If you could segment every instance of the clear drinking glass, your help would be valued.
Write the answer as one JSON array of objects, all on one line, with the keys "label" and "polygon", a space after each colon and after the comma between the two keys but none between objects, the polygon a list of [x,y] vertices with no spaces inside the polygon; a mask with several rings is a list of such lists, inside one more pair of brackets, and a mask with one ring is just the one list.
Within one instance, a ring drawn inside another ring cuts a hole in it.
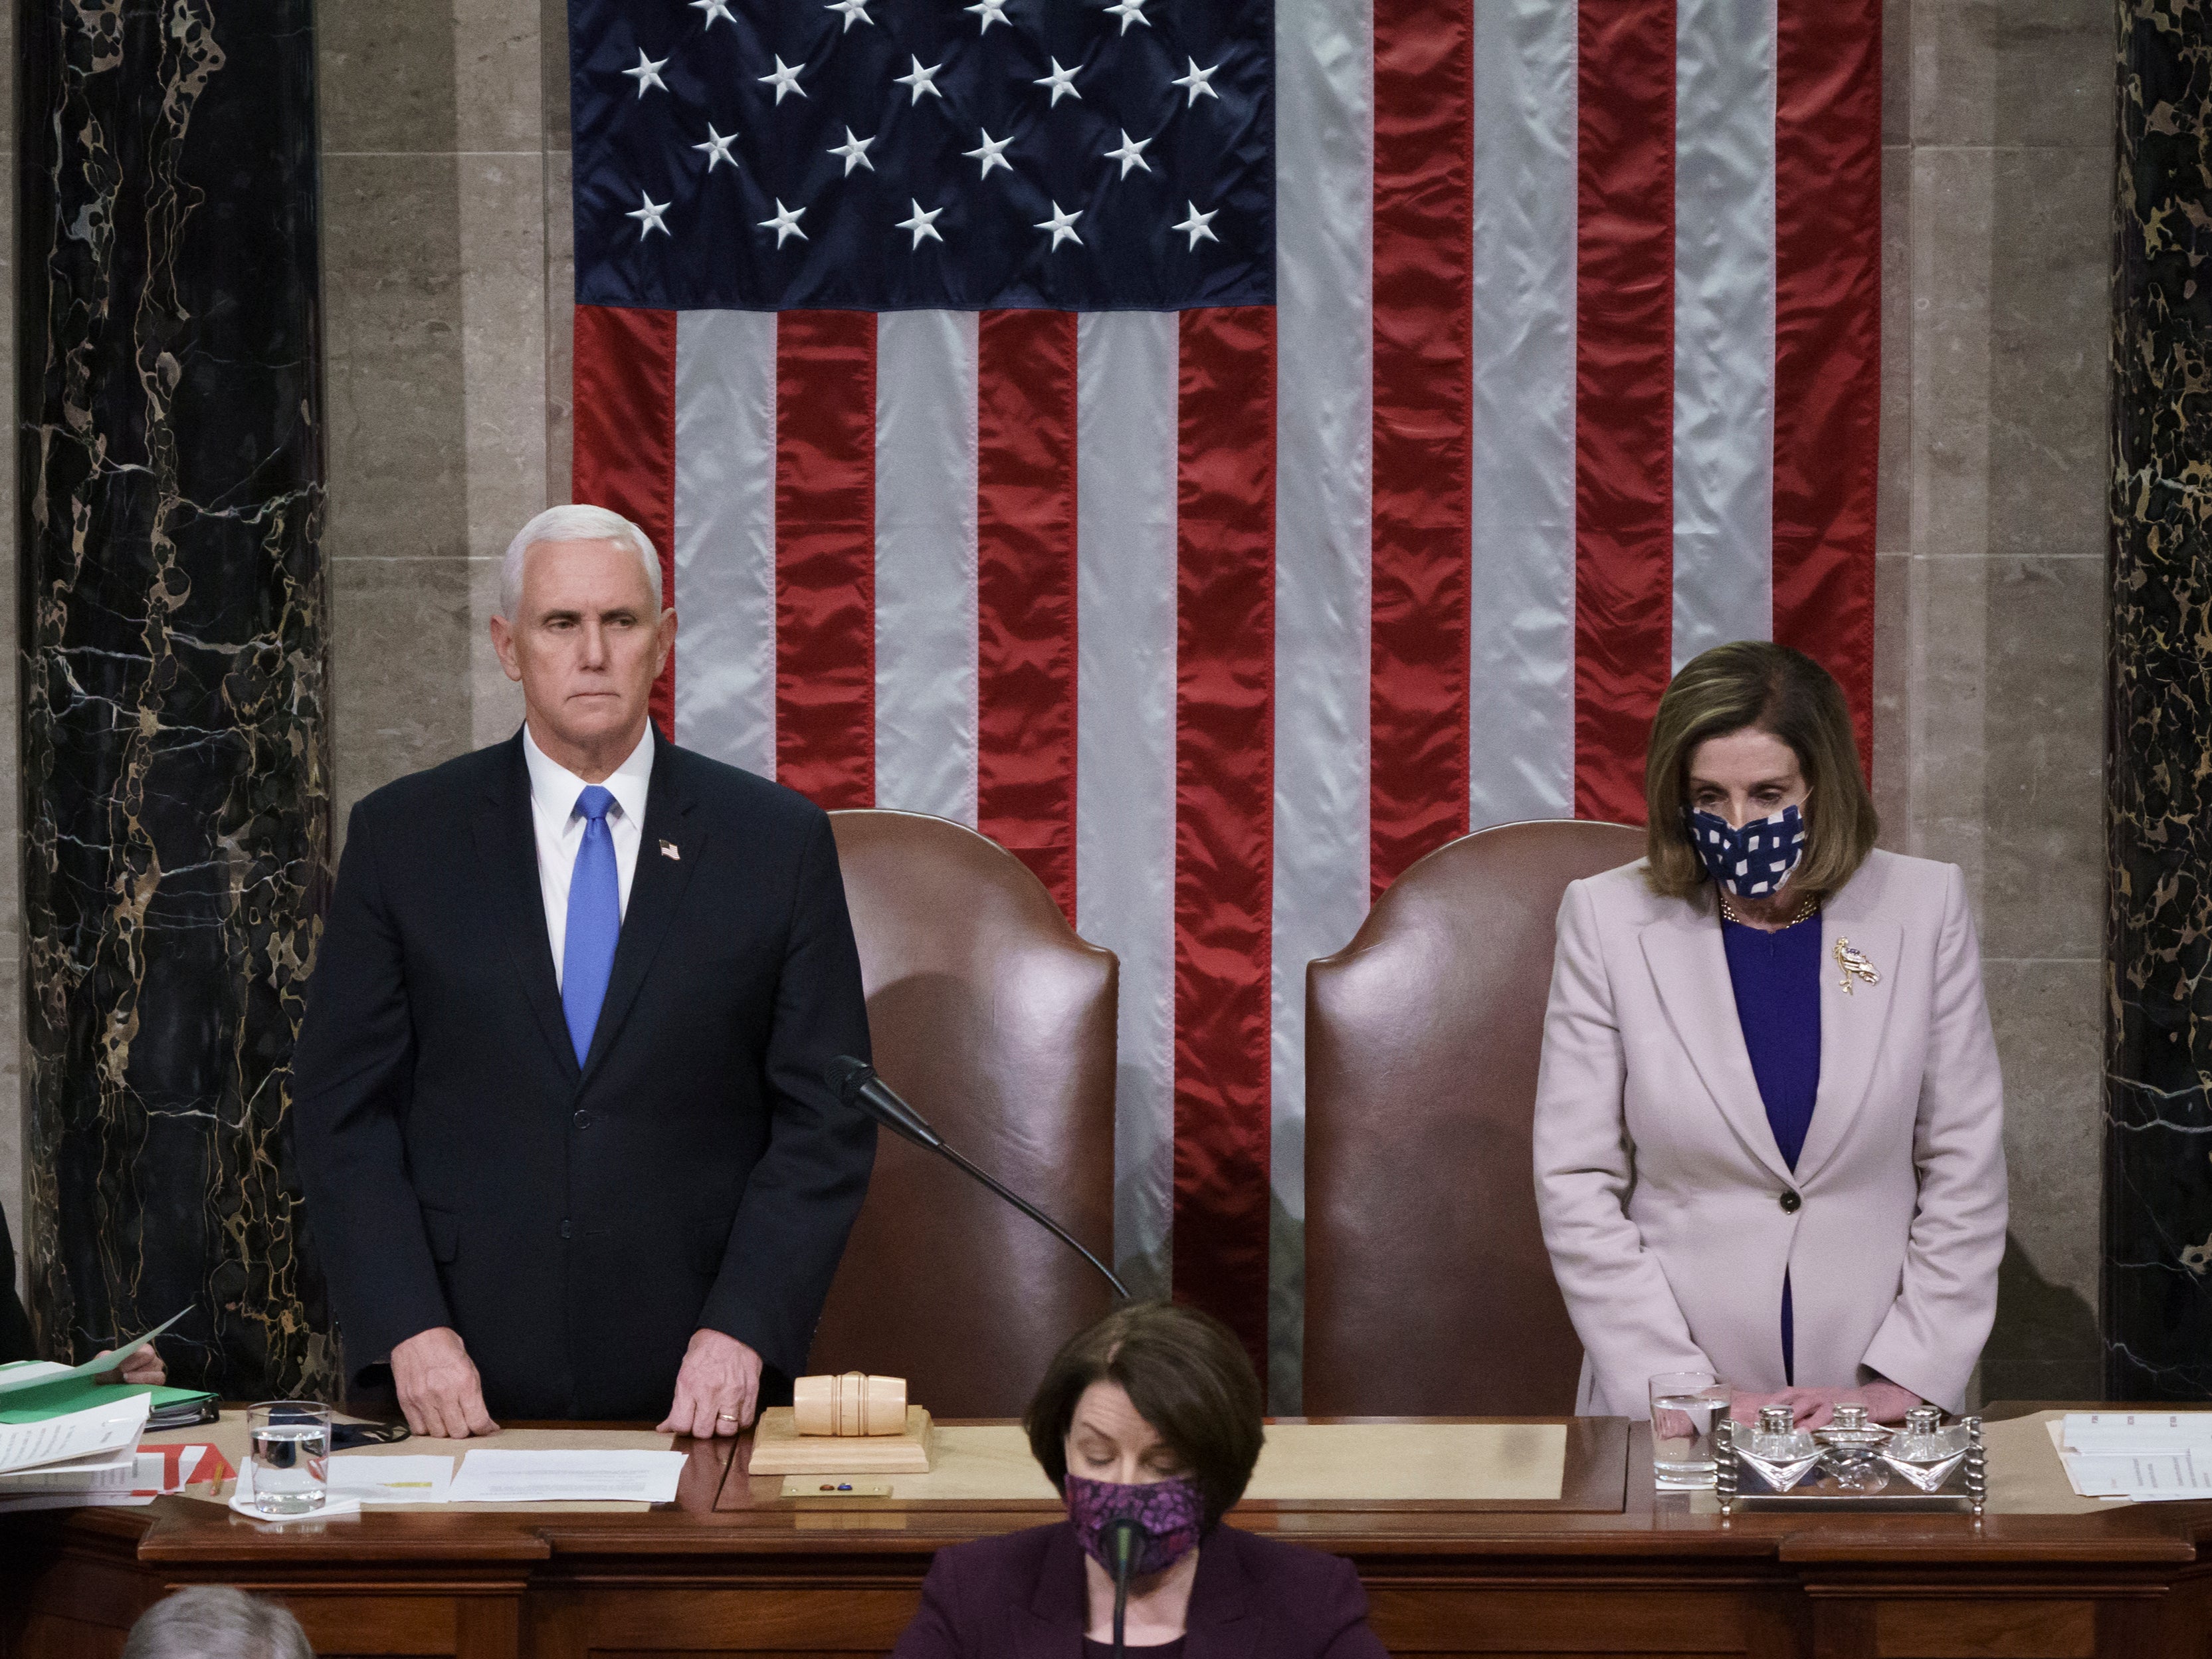
[{"label": "clear drinking glass", "polygon": [[316,1402],[276,1401],[254,1404],[248,1409],[249,1454],[254,1510],[267,1516],[295,1516],[320,1510],[326,1502],[328,1463],[331,1437],[331,1408]]},{"label": "clear drinking glass", "polygon": [[1690,1371],[1655,1374],[1649,1381],[1654,1452],[1655,1485],[1662,1490],[1683,1490],[1711,1487],[1714,1482],[1713,1425],[1728,1408],[1729,1389],[1711,1373]]}]

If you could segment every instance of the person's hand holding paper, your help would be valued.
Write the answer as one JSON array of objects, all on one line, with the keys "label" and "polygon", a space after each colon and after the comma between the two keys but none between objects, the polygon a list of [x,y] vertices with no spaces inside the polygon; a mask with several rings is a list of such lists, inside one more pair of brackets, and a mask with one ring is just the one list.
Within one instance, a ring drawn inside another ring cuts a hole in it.
[{"label": "person's hand holding paper", "polygon": [[[159,1386],[166,1383],[166,1366],[155,1349],[149,1345],[135,1347],[126,1353],[119,1365],[103,1374],[100,1380],[127,1384]],[[95,1362],[106,1357],[114,1351],[104,1350],[94,1356]]]},{"label": "person's hand holding paper", "polygon": [[[155,1339],[181,1320],[189,1308],[182,1309],[150,1331],[118,1350],[102,1350],[91,1360],[73,1367],[46,1362],[25,1362],[0,1366],[0,1397],[34,1388],[43,1388],[68,1380],[93,1380],[137,1386],[159,1386],[166,1381],[166,1368],[153,1345]],[[115,1363],[102,1363],[112,1357]]]}]

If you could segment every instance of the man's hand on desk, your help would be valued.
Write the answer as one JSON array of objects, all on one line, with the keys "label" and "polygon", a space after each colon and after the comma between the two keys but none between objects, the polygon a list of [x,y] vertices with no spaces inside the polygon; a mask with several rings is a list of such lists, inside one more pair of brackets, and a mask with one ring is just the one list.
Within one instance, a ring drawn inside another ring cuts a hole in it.
[{"label": "man's hand on desk", "polygon": [[499,1425],[490,1418],[483,1401],[479,1375],[458,1333],[450,1327],[433,1327],[408,1339],[393,1348],[389,1360],[399,1401],[411,1433],[420,1437],[459,1438],[498,1432]]},{"label": "man's hand on desk", "polygon": [[700,1328],[691,1337],[675,1387],[672,1408],[657,1430],[702,1438],[736,1435],[753,1420],[763,1367],[761,1356],[744,1343],[719,1331]]},{"label": "man's hand on desk", "polygon": [[1836,1404],[1855,1402],[1866,1405],[1869,1421],[1886,1424],[1901,1422],[1909,1408],[1921,1403],[1921,1397],[1898,1385],[1879,1377],[1863,1387],[1825,1388],[1791,1388],[1770,1393],[1735,1392],[1730,1403],[1730,1416],[1741,1422],[1756,1422],[1759,1407],[1767,1405],[1790,1406],[1796,1426],[1809,1430],[1826,1426],[1832,1419]]}]

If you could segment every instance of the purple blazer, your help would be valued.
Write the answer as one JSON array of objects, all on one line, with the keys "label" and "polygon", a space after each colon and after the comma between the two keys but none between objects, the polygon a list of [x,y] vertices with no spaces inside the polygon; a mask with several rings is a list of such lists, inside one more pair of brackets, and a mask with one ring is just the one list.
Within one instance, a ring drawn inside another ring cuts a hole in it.
[{"label": "purple blazer", "polygon": [[[894,1649],[893,1659],[1080,1659],[1088,1613],[1084,1558],[1072,1526],[1064,1522],[940,1548],[924,1581],[921,1607]],[[1184,1659],[1383,1659],[1387,1652],[1366,1624],[1366,1599],[1351,1563],[1342,1558],[1222,1525],[1202,1543],[1188,1614]]]}]

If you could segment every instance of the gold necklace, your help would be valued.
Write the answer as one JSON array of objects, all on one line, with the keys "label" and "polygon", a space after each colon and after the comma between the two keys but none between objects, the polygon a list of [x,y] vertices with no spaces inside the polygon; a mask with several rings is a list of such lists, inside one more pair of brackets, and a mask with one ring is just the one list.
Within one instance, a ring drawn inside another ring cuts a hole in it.
[{"label": "gold necklace", "polygon": [[[1819,905],[1817,898],[1808,897],[1779,930],[1796,926],[1811,918],[1817,911]],[[1729,902],[1728,894],[1723,890],[1719,896],[1719,908],[1723,920],[1741,924],[1743,918],[1738,915]]]}]

